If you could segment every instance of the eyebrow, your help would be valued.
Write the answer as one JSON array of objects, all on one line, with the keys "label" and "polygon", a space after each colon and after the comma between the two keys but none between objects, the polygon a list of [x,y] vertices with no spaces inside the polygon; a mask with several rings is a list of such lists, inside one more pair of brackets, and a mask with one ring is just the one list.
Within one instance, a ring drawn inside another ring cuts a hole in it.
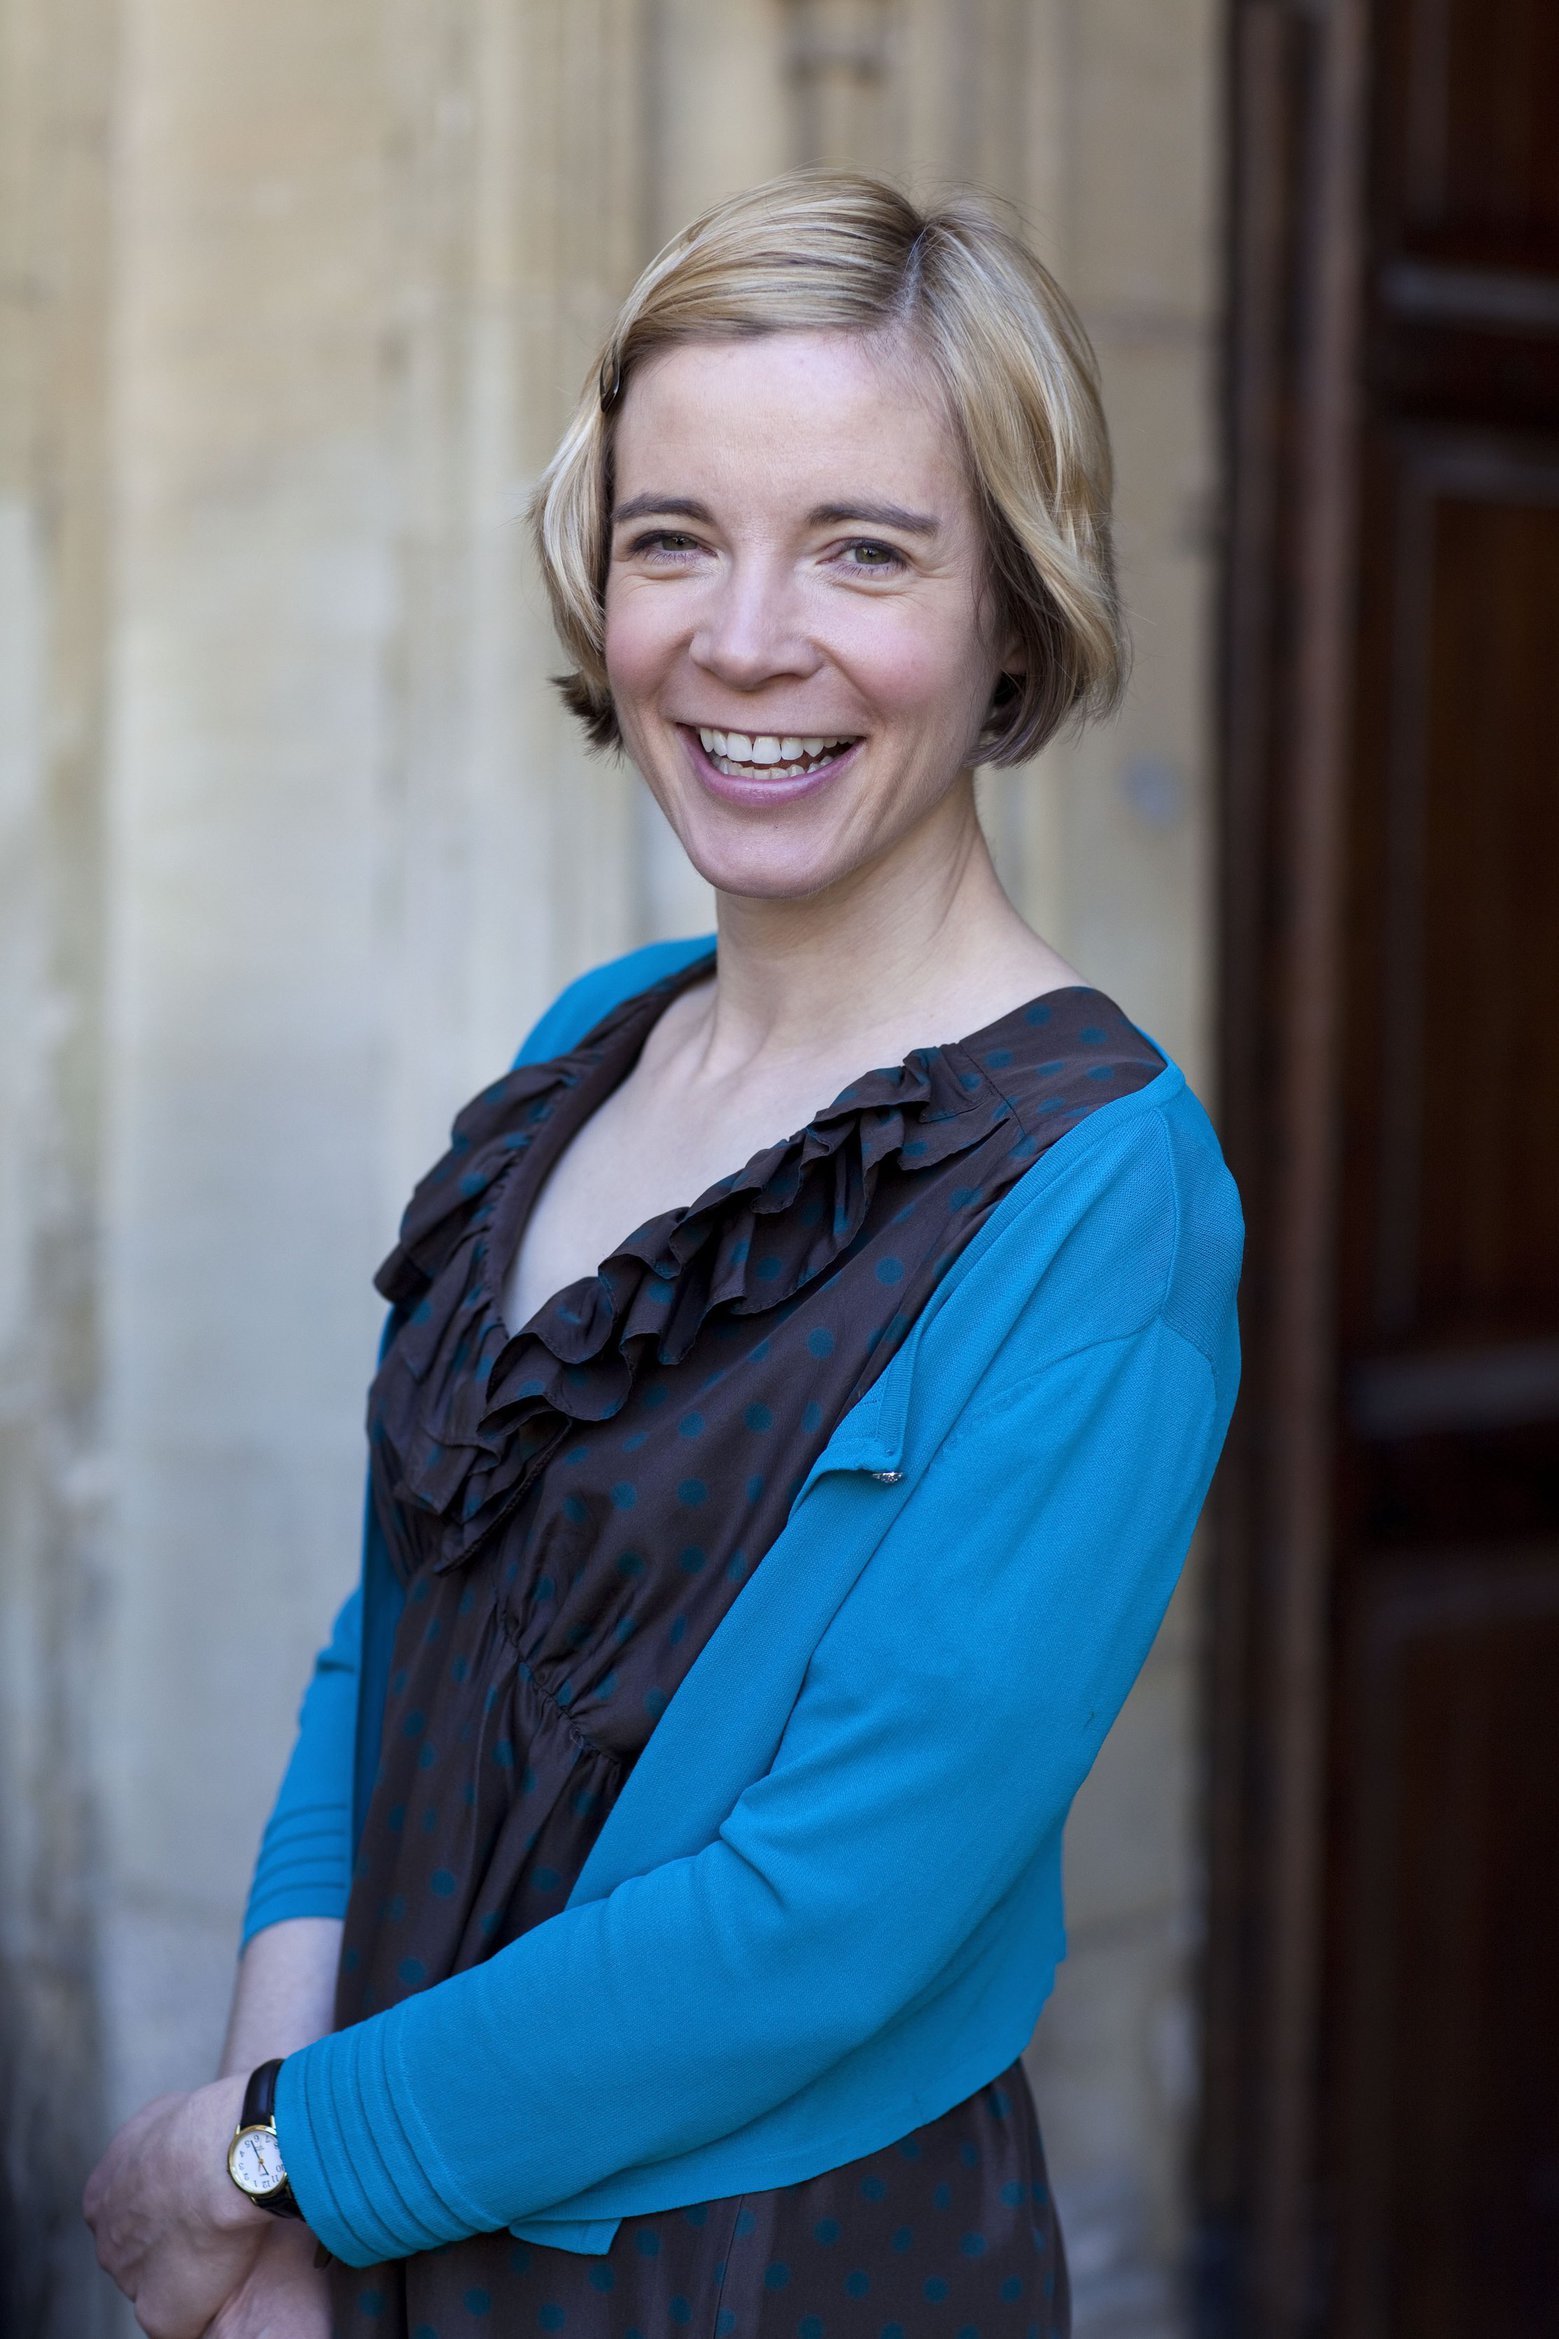
[{"label": "eyebrow", "polygon": [[[889,503],[837,502],[818,505],[807,514],[808,525],[864,524],[889,527],[908,534],[926,536],[937,534],[941,524],[935,516]],[[714,517],[708,507],[694,498],[650,492],[640,494],[617,506],[612,517],[614,527],[647,517],[678,516],[712,526]]]},{"label": "eyebrow", "polygon": [[812,509],[808,516],[810,526],[856,523],[884,526],[915,535],[932,535],[938,531],[940,523],[934,515],[918,512],[890,503],[825,503]]},{"label": "eyebrow", "polygon": [[707,525],[713,525],[713,516],[707,506],[691,498],[646,491],[617,506],[612,515],[613,526],[648,517],[672,515],[693,519]]}]

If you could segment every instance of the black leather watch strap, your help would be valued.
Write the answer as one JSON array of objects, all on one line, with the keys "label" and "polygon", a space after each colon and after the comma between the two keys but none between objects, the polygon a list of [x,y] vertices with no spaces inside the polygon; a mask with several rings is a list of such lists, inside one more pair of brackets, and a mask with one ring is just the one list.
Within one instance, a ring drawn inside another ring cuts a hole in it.
[{"label": "black leather watch strap", "polygon": [[[247,2086],[239,2121],[240,2128],[270,2125],[274,2130],[274,2109],[277,2079],[281,2066],[281,2058],[273,2058],[259,2065],[252,2073]],[[251,2194],[257,2205],[278,2216],[301,2219],[303,2214],[288,2183],[284,2182],[277,2194],[262,2198]]]},{"label": "black leather watch strap", "polygon": [[276,2087],[282,2058],[274,2058],[259,2065],[251,2074],[244,2099],[239,2123],[241,2127],[273,2124]]}]

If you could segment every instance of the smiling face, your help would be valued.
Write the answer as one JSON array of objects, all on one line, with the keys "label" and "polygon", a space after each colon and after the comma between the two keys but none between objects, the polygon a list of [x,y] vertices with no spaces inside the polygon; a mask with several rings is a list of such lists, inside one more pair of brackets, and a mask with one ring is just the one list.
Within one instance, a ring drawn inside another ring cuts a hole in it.
[{"label": "smiling face", "polygon": [[629,381],[615,441],[615,496],[605,603],[607,673],[624,742],[697,869],[719,890],[752,898],[812,897],[886,856],[951,804],[965,777],[1001,666],[987,616],[985,547],[957,436],[933,385],[913,358],[838,332],[788,332],[754,339],[689,342],[650,359]]}]

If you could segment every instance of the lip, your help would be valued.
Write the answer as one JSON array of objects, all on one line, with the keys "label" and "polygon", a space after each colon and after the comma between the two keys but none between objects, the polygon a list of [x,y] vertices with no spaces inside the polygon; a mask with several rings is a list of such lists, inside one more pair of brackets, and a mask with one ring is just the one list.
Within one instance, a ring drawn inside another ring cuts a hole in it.
[{"label": "lip", "polygon": [[836,781],[858,754],[862,741],[857,739],[835,759],[808,773],[784,779],[738,778],[721,771],[704,749],[696,728],[685,724],[677,724],[694,775],[707,792],[723,802],[745,808],[765,809],[780,807],[823,792]]}]

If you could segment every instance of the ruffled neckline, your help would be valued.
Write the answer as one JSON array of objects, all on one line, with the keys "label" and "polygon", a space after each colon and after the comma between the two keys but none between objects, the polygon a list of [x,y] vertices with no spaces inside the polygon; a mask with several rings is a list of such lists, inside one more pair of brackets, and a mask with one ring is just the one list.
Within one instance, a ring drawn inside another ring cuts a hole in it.
[{"label": "ruffled neckline", "polygon": [[[643,1222],[588,1276],[556,1292],[512,1334],[502,1319],[502,1281],[539,1183],[579,1127],[630,1071],[650,1028],[671,999],[713,970],[713,951],[622,1003],[564,1055],[516,1068],[477,1097],[455,1120],[450,1150],[416,1189],[376,1285],[398,1310],[398,1330],[374,1387],[370,1413],[396,1453],[395,1496],[440,1519],[440,1567],[468,1558],[506,1518],[574,1424],[602,1422],[621,1410],[646,1362],[680,1363],[713,1312],[750,1316],[781,1308],[828,1270],[861,1233],[885,1162],[919,1173],[980,1144],[1013,1110],[970,1053],[1026,1013],[1022,1007],[965,1041],[914,1050],[898,1065],[865,1073],[793,1135],[770,1146],[692,1201]],[[793,1212],[805,1239],[774,1239]]]}]

